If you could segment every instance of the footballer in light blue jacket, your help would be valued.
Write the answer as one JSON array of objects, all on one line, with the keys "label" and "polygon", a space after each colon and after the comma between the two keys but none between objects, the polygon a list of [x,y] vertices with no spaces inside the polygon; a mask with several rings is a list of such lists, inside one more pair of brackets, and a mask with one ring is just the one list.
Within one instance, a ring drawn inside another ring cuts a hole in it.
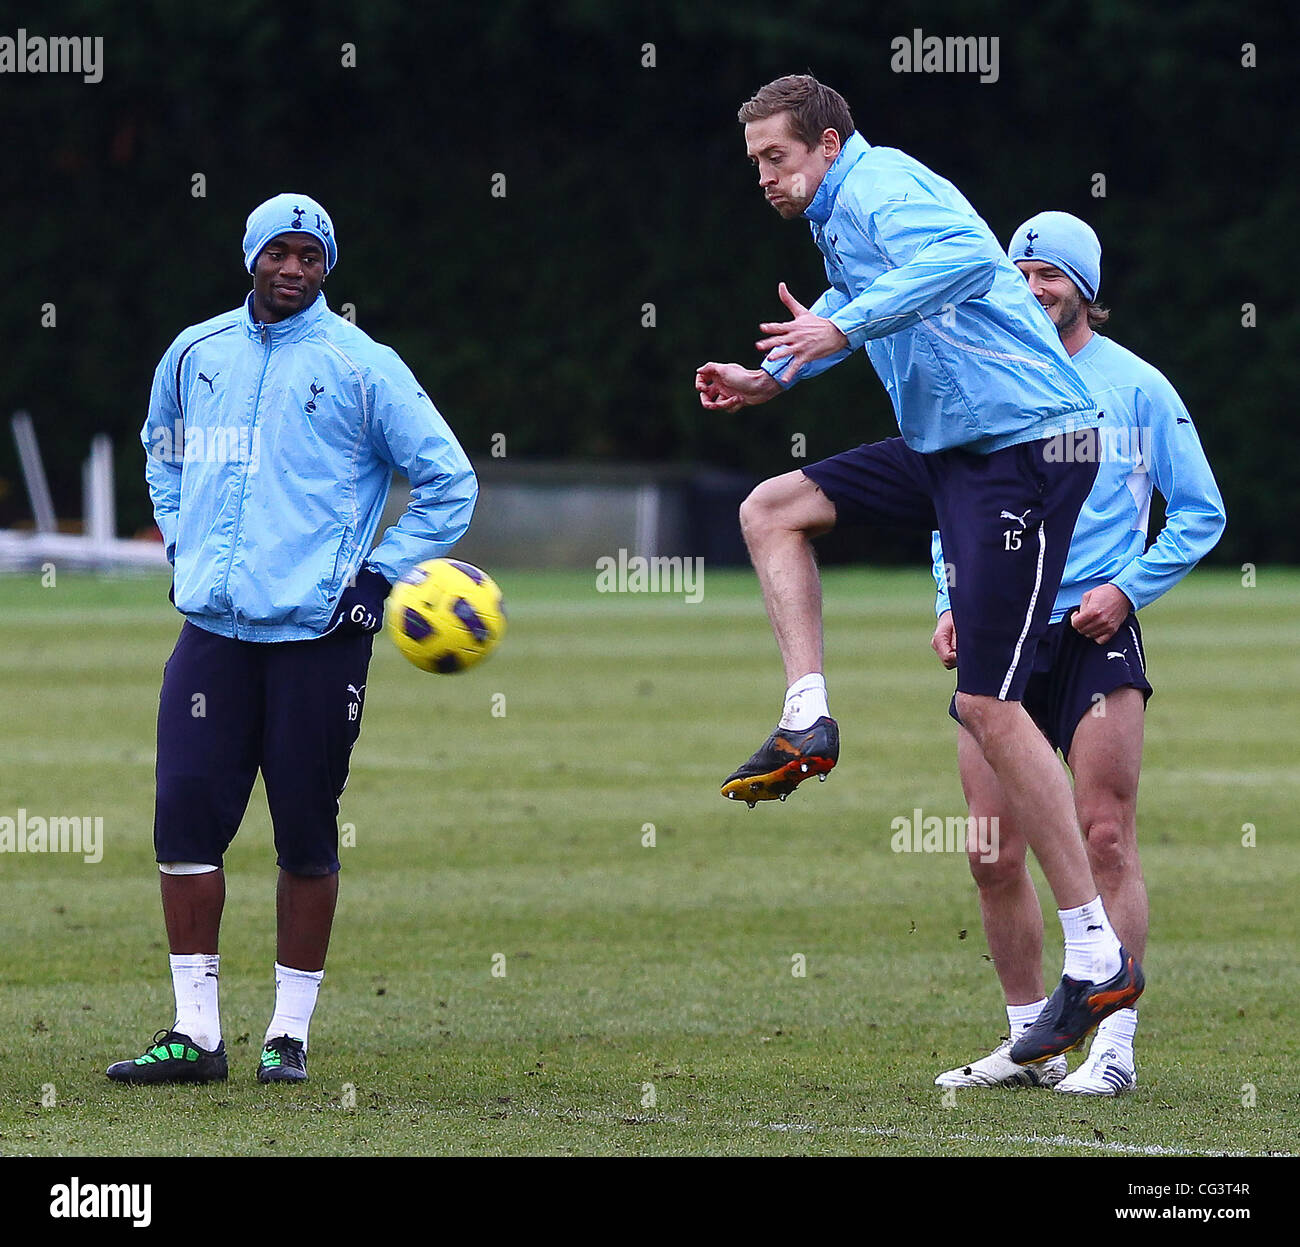
[{"label": "footballer in light blue jacket", "polygon": [[954,185],[902,151],[872,145],[856,132],[849,137],[804,213],[832,284],[809,309],[838,327],[849,343],[844,350],[786,373],[789,359],[775,351],[761,365],[785,387],[822,372],[863,347],[892,400],[902,437],[911,448],[925,454],[959,446],[979,454],[1096,425],[1095,404],[1019,275],[984,222]]},{"label": "footballer in light blue jacket", "polygon": [[[147,455],[146,474],[156,517],[175,574],[175,606],[195,625],[224,636],[255,641],[305,640],[327,632],[346,585],[365,563],[391,584],[411,565],[448,553],[469,526],[477,495],[476,477],[459,443],[415,377],[396,353],[329,309],[323,292],[300,311],[272,324],[255,321],[252,293],[243,305],[183,331],[166,351],[155,373],[147,418],[141,436]],[[395,468],[408,477],[413,494],[408,510],[371,551]]]},{"label": "footballer in light blue jacket", "polygon": [[[1110,317],[1097,301],[1101,275],[1101,243],[1087,223],[1065,212],[1042,212],[1016,229],[1009,251],[1104,414],[1096,443],[1097,475],[1079,513],[1047,634],[1038,648],[1023,703],[1053,749],[1059,749],[1071,770],[1081,831],[1105,907],[1127,950],[1144,959],[1150,912],[1137,843],[1137,805],[1146,700],[1152,693],[1137,612],[1176,584],[1217,542],[1225,523],[1223,502],[1191,419],[1173,387],[1157,369],[1097,331]],[[1020,1064],[1014,1046],[1044,1009],[1040,904],[1026,864],[1027,837],[1007,812],[1006,797],[970,735],[961,730],[956,753],[973,826],[998,829],[993,856],[969,855],[993,962],[1004,992],[1010,1037],[987,1055],[939,1074],[940,1086],[1049,1085],[1066,1094],[1113,1096],[1134,1090],[1138,1081],[1135,1045],[1139,1013],[1130,1005],[1101,1020],[1086,1061],[1071,1073],[1062,1055],[1036,1065]],[[946,666],[955,666],[964,639],[952,620],[948,566],[939,533],[933,535],[938,621],[931,644]],[[1166,524],[1149,550],[1146,541],[1152,488],[1166,499]]]},{"label": "footballer in light blue jacket", "polygon": [[[1109,338],[1092,331],[1070,359],[1104,414],[1097,443],[1098,473],[1076,523],[1061,585],[1054,602],[1050,621],[1057,623],[1081,605],[1086,594],[1109,583],[1121,592],[1136,612],[1170,590],[1217,544],[1226,523],[1224,503],[1188,410],[1172,385],[1158,369]],[[1029,243],[1026,257],[1023,226],[1012,243],[1012,253],[1028,266],[1037,258],[1038,266],[1065,264],[1058,251]],[[950,609],[947,571],[938,531],[932,535],[937,615]],[[1148,550],[1147,531],[1153,487],[1165,499],[1165,525]],[[1097,293],[1088,274],[1072,274],[1085,296]]]},{"label": "footballer in light blue jacket", "polygon": [[[275,1003],[256,1069],[258,1083],[306,1081],[309,1028],[325,966],[338,892],[340,801],[361,727],[372,647],[393,582],[412,564],[442,555],[466,532],[477,496],[476,477],[455,437],[399,356],[329,310],[320,287],[339,256],[334,224],[319,202],[286,192],[261,203],[247,218],[242,253],[254,286],[244,305],[182,332],[158,364],[143,434],[148,485],[173,575],[172,598],[186,619],[163,671],[158,713],[153,834],[176,1009],[173,1019],[139,1056],[111,1063],[106,1077],[127,1084],[215,1082],[229,1077],[219,1009],[219,937],[225,897],[224,856],[237,833],[260,772],[271,818],[277,863]],[[408,475],[411,505],[372,551],[394,468]]]}]

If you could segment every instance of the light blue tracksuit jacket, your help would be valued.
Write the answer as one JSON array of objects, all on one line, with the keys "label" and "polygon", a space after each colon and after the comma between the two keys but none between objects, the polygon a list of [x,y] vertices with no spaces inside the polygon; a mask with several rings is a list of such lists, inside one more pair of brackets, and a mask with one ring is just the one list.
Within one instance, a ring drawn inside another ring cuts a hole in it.
[{"label": "light blue tracksuit jacket", "polygon": [[[960,447],[979,454],[1097,425],[1095,404],[1060,343],[1054,326],[981,218],[955,187],[900,150],[871,146],[857,132],[848,139],[805,211],[832,285],[809,310],[832,321],[848,337],[848,349],[802,367],[790,383],[819,374],[863,346],[891,398],[903,439],[922,454]],[[778,380],[790,361],[768,357],[761,366]]]},{"label": "light blue tracksuit jacket", "polygon": [[[158,365],[141,438],[146,452],[146,474],[157,523],[174,569],[175,605],[192,623],[224,637],[267,642],[311,639],[324,633],[346,583],[365,562],[393,582],[409,565],[445,554],[467,530],[477,496],[476,476],[454,435],[399,356],[329,310],[322,293],[310,307],[276,324],[253,321],[250,302],[181,332]],[[400,519],[371,550],[395,468],[409,477],[413,500]]]}]

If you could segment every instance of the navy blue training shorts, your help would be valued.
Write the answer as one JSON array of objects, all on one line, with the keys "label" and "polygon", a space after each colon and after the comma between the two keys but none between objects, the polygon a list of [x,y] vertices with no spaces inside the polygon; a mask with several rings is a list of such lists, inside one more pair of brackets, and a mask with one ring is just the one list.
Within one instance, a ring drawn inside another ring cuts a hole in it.
[{"label": "navy blue training shorts", "polygon": [[949,594],[959,641],[957,691],[1020,702],[1033,668],[1036,646],[1047,629],[1077,517],[1095,479],[1098,463],[1082,441],[1098,436],[1091,432],[1029,442],[983,455],[960,449],[923,454],[910,449],[900,437],[864,445],[802,469],[835,505],[838,525],[893,525],[940,531],[948,570]]},{"label": "navy blue training shorts", "polygon": [[[1068,617],[1050,625],[1036,652],[1034,668],[1024,694],[1023,705],[1052,745],[1068,759],[1075,730],[1086,714],[1095,713],[1095,708],[1106,695],[1122,687],[1133,687],[1142,692],[1145,704],[1154,692],[1147,676],[1140,627],[1136,614],[1132,612],[1109,641],[1101,645],[1076,631]],[[949,709],[950,716],[959,722],[954,700]],[[959,650],[962,637],[957,633]]]},{"label": "navy blue training shorts", "polygon": [[154,839],[158,862],[194,862],[219,866],[241,823],[259,767],[262,773],[273,824],[278,866],[293,874],[320,876],[338,871],[338,799],[347,782],[350,752],[359,734],[365,686],[373,639],[370,635],[329,636],[302,642],[257,643],[222,637],[186,622],[164,670],[158,718]]}]

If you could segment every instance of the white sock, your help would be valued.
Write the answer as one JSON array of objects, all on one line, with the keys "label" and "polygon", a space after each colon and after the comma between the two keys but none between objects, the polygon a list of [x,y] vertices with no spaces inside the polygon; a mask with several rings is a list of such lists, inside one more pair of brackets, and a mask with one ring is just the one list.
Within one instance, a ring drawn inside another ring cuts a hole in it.
[{"label": "white sock", "polygon": [[1133,1044],[1138,1023],[1138,1011],[1134,1008],[1126,1008],[1117,1011],[1103,1020],[1099,1026],[1090,1052],[1100,1052],[1109,1047],[1115,1049],[1120,1058],[1125,1059],[1130,1067],[1134,1064]]},{"label": "white sock", "polygon": [[169,955],[176,1007],[176,1017],[172,1029],[188,1036],[199,1047],[209,1051],[215,1050],[222,1039],[218,1001],[219,955],[215,954]]},{"label": "white sock", "polygon": [[798,730],[810,727],[821,717],[829,717],[825,679],[821,673],[813,673],[803,677],[790,686],[786,694],[784,709],[778,726],[783,729]]},{"label": "white sock", "polygon": [[1035,1020],[1048,1001],[1045,997],[1038,1001],[1023,1005],[1007,1005],[1006,1010],[1010,1032],[1010,1037],[1013,1043],[1018,1040]]},{"label": "white sock", "polygon": [[274,966],[276,997],[275,1011],[265,1034],[264,1042],[285,1034],[302,1042],[305,1050],[308,1045],[308,1029],[325,971],[310,972],[283,966],[277,962]]},{"label": "white sock", "polygon": [[1065,959],[1064,974],[1076,980],[1102,983],[1115,976],[1121,968],[1119,941],[1109,922],[1100,895],[1093,900],[1076,908],[1058,911],[1065,937]]}]

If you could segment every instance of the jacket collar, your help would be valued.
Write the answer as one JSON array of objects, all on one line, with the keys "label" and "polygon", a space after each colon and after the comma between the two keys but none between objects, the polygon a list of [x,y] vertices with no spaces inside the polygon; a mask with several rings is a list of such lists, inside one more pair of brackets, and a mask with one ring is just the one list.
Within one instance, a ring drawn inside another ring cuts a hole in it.
[{"label": "jacket collar", "polygon": [[824,225],[831,215],[840,188],[852,168],[871,146],[856,130],[844,144],[839,155],[827,171],[818,189],[802,215],[817,224]]},{"label": "jacket collar", "polygon": [[1094,332],[1085,345],[1071,357],[1072,362],[1079,363],[1085,362],[1089,359],[1098,351],[1105,340],[1102,335]]},{"label": "jacket collar", "polygon": [[251,290],[245,301],[241,320],[247,334],[262,343],[268,342],[277,345],[298,341],[308,336],[330,311],[323,292],[319,292],[314,302],[299,312],[278,322],[267,324],[256,321],[253,316],[253,295]]}]

